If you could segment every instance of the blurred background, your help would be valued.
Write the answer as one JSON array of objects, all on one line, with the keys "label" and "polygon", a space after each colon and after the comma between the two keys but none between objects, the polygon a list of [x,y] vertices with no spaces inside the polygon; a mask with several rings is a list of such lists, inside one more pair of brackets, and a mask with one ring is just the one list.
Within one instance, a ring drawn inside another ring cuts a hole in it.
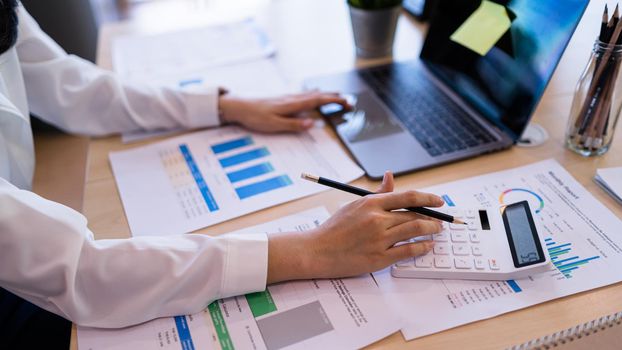
[{"label": "blurred background", "polygon": [[135,23],[145,26],[157,26],[160,22],[173,21],[179,21],[179,17],[192,15],[193,16],[212,15],[225,16],[232,13],[246,12],[269,1],[270,0],[21,0],[24,6],[39,23],[44,30],[68,52],[94,62],[96,57],[98,29],[103,23],[117,22],[131,19]]}]

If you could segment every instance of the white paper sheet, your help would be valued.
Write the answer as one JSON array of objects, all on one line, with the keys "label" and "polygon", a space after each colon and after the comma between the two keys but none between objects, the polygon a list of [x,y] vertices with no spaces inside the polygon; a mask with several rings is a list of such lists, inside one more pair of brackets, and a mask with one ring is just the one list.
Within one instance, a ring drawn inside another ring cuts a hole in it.
[{"label": "white paper sheet", "polygon": [[[388,307],[382,295],[369,274],[357,278],[290,282],[269,286],[266,292],[224,299],[211,304],[204,312],[192,315],[158,319],[141,325],[117,330],[106,330],[78,327],[78,348],[91,350],[156,349],[349,349],[360,348],[381,339],[398,330],[400,325],[396,317],[386,311]],[[257,232],[302,231],[316,227],[330,216],[325,208],[317,208],[240,231],[242,232]]]},{"label": "white paper sheet", "polygon": [[489,282],[444,280],[402,279],[392,278],[388,269],[374,274],[396,313],[401,315],[407,325],[401,330],[406,339],[412,339],[572,294],[600,287],[621,281],[622,249],[621,221],[598,201],[555,161],[549,160],[517,168],[427,188],[422,190],[446,196],[446,202],[465,207],[494,207],[522,200],[528,200],[535,211],[534,217],[541,222],[550,255],[557,266],[549,272],[514,281]]},{"label": "white paper sheet", "polygon": [[242,21],[218,25],[152,35],[134,36],[124,36],[117,39],[113,42],[112,51],[114,69],[121,77],[133,81],[183,71],[204,69],[210,67],[240,63],[268,57],[275,53],[275,48],[267,36],[251,18]]},{"label": "white paper sheet", "polygon": [[612,168],[606,168],[598,169],[594,178],[597,184],[601,186],[604,190],[620,203],[622,204],[622,167],[616,167]]},{"label": "white paper sheet", "polygon": [[263,134],[250,132],[234,126],[202,131],[169,139],[147,146],[110,154],[112,167],[131,231],[133,235],[162,235],[188,232],[265,208],[326,190],[326,187],[300,179],[301,172],[309,172],[346,182],[353,181],[364,173],[329,136],[323,128],[317,127],[305,133],[295,134]]},{"label": "white paper sheet", "polygon": [[[122,79],[131,83],[146,84],[182,90],[199,91],[207,87],[223,87],[229,90],[233,95],[250,98],[265,98],[300,92],[301,84],[286,78],[274,58],[275,48],[267,36],[251,18],[243,21],[214,26],[148,36],[132,36],[122,37],[114,41],[112,50],[114,69]],[[121,139],[123,143],[135,142],[180,131],[157,130],[150,132],[141,131],[124,134]]]}]

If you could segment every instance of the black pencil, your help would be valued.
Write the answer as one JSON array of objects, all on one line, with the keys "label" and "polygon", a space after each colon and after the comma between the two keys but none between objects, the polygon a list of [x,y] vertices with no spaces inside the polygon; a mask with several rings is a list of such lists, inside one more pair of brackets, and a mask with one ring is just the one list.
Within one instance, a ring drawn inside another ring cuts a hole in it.
[{"label": "black pencil", "polygon": [[[337,189],[360,196],[367,196],[375,193],[370,191],[332,180],[318,176],[302,173],[300,178],[313,182]],[[450,215],[436,211],[423,207],[407,207],[406,210],[410,211],[433,218],[443,221],[455,224],[466,224],[466,223]]]},{"label": "black pencil", "polygon": [[601,42],[605,42],[606,40],[606,36],[608,20],[608,9],[607,4],[605,4],[605,8],[604,10],[603,17],[601,25],[600,36],[599,34],[599,39]]}]

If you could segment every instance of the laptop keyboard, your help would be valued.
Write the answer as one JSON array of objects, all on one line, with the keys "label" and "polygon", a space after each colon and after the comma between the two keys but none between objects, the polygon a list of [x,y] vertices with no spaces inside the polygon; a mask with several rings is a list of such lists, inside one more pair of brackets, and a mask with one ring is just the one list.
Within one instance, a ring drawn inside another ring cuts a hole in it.
[{"label": "laptop keyboard", "polygon": [[402,122],[415,137],[431,156],[437,156],[475,147],[496,141],[495,137],[482,127],[463,111],[448,97],[439,90],[416,66],[405,64],[392,64],[392,65],[360,71],[360,75],[365,81]]}]

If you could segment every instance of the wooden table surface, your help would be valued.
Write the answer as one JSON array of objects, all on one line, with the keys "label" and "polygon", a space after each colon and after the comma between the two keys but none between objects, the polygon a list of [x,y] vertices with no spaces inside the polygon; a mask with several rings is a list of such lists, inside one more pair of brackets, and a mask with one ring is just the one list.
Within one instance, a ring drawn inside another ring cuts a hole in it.
[{"label": "wooden table surface", "polygon": [[32,191],[43,197],[63,204],[73,209],[81,212],[83,207],[84,193],[85,188],[89,139],[84,137],[68,135],[58,131],[48,130],[34,130],[34,137],[36,164]]},{"label": "wooden table surface", "polygon": [[[563,147],[563,138],[574,87],[589,56],[604,1],[592,1],[555,74],[535,114],[534,121],[546,128],[551,136],[545,144],[532,148],[516,148],[402,176],[396,179],[396,190],[414,189],[515,167],[553,157],[599,200],[612,210],[618,217],[622,217],[622,207],[600,189],[592,180],[597,168],[616,166],[622,166],[622,132],[617,133],[611,150],[602,157],[584,158],[569,151]],[[384,62],[384,60],[355,60],[347,9],[344,1],[325,0],[309,1],[297,0],[273,1],[253,9],[256,18],[277,45],[279,66],[291,77],[298,80],[316,75]],[[403,349],[407,348],[436,349],[456,348],[467,349],[495,349],[509,346],[613,312],[622,310],[622,284],[616,284],[552,301],[408,342],[396,333],[369,347],[376,348]],[[118,137],[91,140],[89,155],[90,161],[85,191],[84,212],[97,238],[113,238],[130,237],[129,229],[107,157],[109,152],[127,149],[153,142],[157,139],[124,146]],[[118,35],[154,33],[176,28],[211,23],[217,18],[228,17],[194,12],[185,16],[187,8],[180,6],[179,12],[161,20],[156,25],[143,18],[138,21],[108,25],[101,28],[98,62],[104,68],[111,69],[110,47],[112,39]],[[348,195],[335,190],[322,193],[260,211],[198,231],[215,235],[271,220],[317,206],[325,206],[332,212],[342,203],[352,198]],[[425,29],[405,15],[400,18],[396,40],[394,59],[399,60],[417,57]],[[375,188],[378,184],[362,177],[353,183],[358,186]],[[180,25],[180,19],[187,19]]]}]

